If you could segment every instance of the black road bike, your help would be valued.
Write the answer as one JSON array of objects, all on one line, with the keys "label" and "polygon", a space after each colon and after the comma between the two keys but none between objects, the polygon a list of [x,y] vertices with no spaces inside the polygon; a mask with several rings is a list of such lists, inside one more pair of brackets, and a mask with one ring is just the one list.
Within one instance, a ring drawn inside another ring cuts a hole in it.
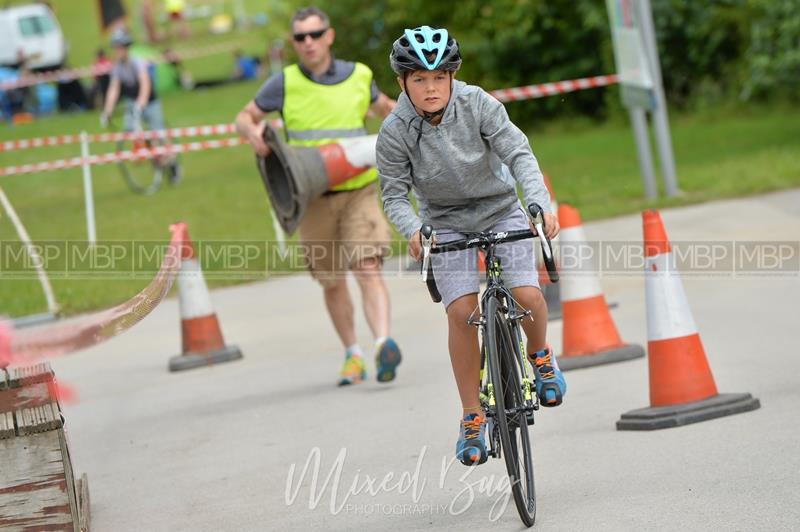
[{"label": "black road bike", "polygon": [[[137,194],[149,195],[154,193],[162,186],[165,175],[170,185],[176,185],[181,179],[181,165],[178,153],[168,153],[163,155],[135,157],[127,160],[118,160],[117,165],[123,179],[131,191]],[[160,147],[167,148],[171,147],[171,139],[166,136],[157,136],[152,132],[144,132],[138,131],[142,136],[133,135],[127,138],[117,141],[116,149],[118,153],[123,152],[143,153]],[[111,131],[117,130],[111,123]]]},{"label": "black road bike", "polygon": [[[534,234],[530,229],[513,231],[470,233],[463,239],[443,244],[433,245],[435,233],[430,225],[424,225],[421,230],[423,245],[422,275],[435,302],[442,301],[435,284],[429,254],[477,248],[482,249],[485,255],[486,287],[481,295],[477,315],[470,316],[469,323],[479,328],[481,339],[480,401],[487,420],[488,455],[494,458],[504,458],[516,507],[523,523],[529,527],[534,524],[536,509],[532,440],[529,428],[534,422],[534,413],[539,407],[534,374],[526,355],[526,350],[519,322],[531,314],[529,310],[521,309],[514,299],[510,290],[504,286],[500,258],[495,255],[496,246],[503,243],[533,238]],[[528,208],[534,226],[539,237],[550,281],[557,282],[558,276],[550,242],[544,236],[543,212],[540,206],[532,203]]]}]

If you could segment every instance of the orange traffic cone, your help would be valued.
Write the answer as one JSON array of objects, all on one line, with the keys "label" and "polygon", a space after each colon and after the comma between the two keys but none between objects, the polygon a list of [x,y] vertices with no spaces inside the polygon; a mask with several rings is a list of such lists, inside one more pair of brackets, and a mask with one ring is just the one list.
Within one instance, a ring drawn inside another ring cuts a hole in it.
[{"label": "orange traffic cone", "polygon": [[257,165],[271,202],[274,213],[283,230],[288,234],[292,234],[297,228],[309,204],[330,189],[363,172],[376,165],[375,147],[378,135],[368,135],[343,139],[333,143],[311,147],[289,146],[271,125],[267,123],[262,137],[271,150],[266,157],[256,157]]},{"label": "orange traffic cone", "polygon": [[617,424],[617,430],[650,430],[678,426],[756,409],[760,407],[760,402],[749,393],[729,394],[718,394],[717,390],[675,263],[671,247],[657,210],[643,211],[645,258],[645,280],[647,311],[650,406],[623,414]]},{"label": "orange traffic cone", "polygon": [[[582,248],[588,245],[577,210],[570,206],[562,204],[559,208],[558,215],[561,226],[561,303],[563,318],[563,351],[559,359],[559,365],[562,370],[579,368],[628,360],[644,356],[644,349],[640,346],[622,342],[607,306],[599,281],[594,261],[582,258]],[[569,260],[565,253],[569,252]]]},{"label": "orange traffic cone", "polygon": [[205,281],[185,224],[181,223],[170,229],[182,232],[181,245],[181,267],[177,277],[181,318],[182,342],[182,354],[172,357],[169,362],[169,371],[180,371],[239,359],[243,357],[238,347],[225,345],[217,317],[213,310]]},{"label": "orange traffic cone", "polygon": [[[477,249],[477,266],[479,274],[485,274],[486,270],[485,257],[485,253],[481,249]],[[483,278],[481,278],[481,282],[483,282]]]}]

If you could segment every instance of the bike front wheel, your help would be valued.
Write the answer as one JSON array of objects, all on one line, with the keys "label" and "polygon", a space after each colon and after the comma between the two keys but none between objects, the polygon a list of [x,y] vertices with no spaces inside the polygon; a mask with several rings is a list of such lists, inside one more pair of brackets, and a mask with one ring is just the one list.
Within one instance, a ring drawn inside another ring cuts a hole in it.
[{"label": "bike front wheel", "polygon": [[500,433],[501,445],[516,507],[523,523],[529,527],[534,524],[536,509],[532,447],[523,397],[522,373],[520,366],[520,360],[509,320],[500,302],[496,297],[491,297],[488,302],[485,314],[486,319],[485,340],[491,381],[493,385],[496,407],[496,418]]},{"label": "bike front wheel", "polygon": [[[153,194],[161,187],[164,166],[154,158],[141,158],[118,161],[118,168],[124,180],[132,192],[144,195]],[[117,152],[134,151],[153,148],[154,144],[149,140],[122,140],[117,143]]]}]

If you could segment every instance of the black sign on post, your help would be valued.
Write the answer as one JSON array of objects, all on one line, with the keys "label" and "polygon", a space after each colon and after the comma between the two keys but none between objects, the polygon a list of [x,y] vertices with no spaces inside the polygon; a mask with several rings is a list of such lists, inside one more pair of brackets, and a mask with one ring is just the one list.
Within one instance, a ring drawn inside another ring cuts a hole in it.
[{"label": "black sign on post", "polygon": [[99,15],[100,13],[101,30],[105,31],[125,17],[126,13],[122,0],[97,0]]}]

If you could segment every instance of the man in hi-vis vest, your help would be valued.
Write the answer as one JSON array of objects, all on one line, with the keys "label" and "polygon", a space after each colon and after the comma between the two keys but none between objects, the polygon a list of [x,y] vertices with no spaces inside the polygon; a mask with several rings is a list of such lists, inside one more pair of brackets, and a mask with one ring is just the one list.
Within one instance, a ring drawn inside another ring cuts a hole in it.
[{"label": "man in hi-vis vest", "polygon": [[[388,292],[381,274],[382,259],[390,239],[390,232],[379,203],[376,171],[374,167],[333,188],[309,205],[299,227],[301,241],[313,248],[311,253],[305,245],[305,258],[312,275],[323,287],[325,302],[335,328],[345,348],[345,360],[341,369],[339,385],[356,384],[367,377],[362,351],[356,340],[353,305],[345,279],[347,269],[353,272],[361,290],[365,315],[376,341],[376,375],[379,382],[392,381],[401,358],[399,347],[389,336],[390,310]],[[264,114],[274,111],[281,112],[289,145],[312,146],[333,142],[338,139],[366,135],[365,116],[368,110],[384,118],[389,114],[396,102],[379,91],[367,66],[334,58],[330,50],[335,34],[327,15],[316,7],[297,10],[292,19],[293,46],[300,61],[271,76],[237,116],[237,129],[249,142],[258,155],[265,156],[270,152],[262,139]]]}]

